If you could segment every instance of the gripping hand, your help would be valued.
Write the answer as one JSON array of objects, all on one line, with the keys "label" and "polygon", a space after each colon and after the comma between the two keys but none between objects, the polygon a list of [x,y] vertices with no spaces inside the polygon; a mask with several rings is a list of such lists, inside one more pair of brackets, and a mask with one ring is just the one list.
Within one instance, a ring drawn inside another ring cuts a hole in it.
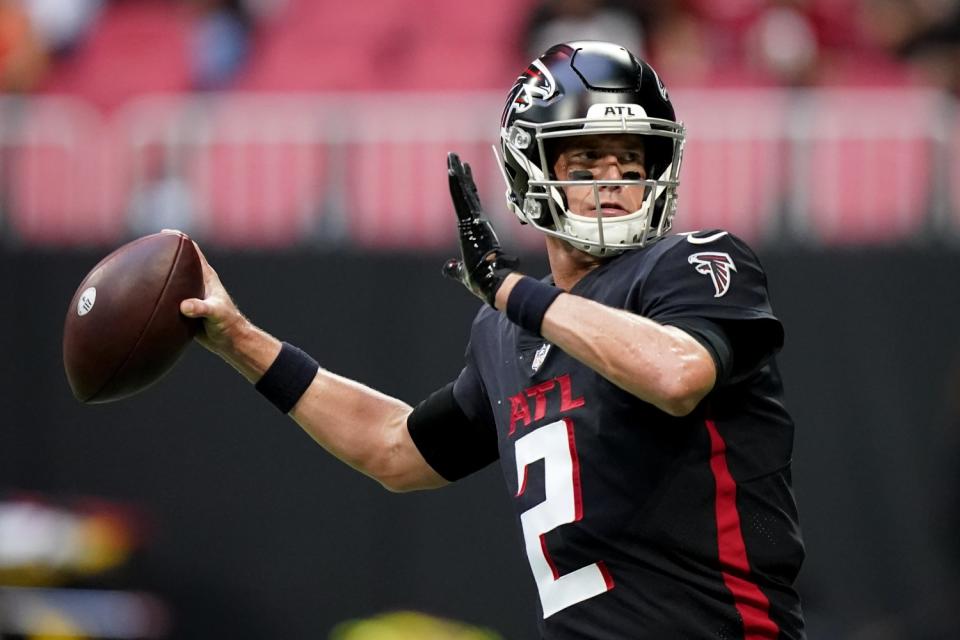
[{"label": "gripping hand", "polygon": [[448,180],[451,197],[457,214],[461,258],[451,258],[443,267],[444,275],[460,282],[475,295],[494,307],[496,293],[506,276],[517,269],[519,262],[516,258],[503,254],[497,236],[483,212],[469,165],[461,162],[457,154],[450,152],[448,156]]}]

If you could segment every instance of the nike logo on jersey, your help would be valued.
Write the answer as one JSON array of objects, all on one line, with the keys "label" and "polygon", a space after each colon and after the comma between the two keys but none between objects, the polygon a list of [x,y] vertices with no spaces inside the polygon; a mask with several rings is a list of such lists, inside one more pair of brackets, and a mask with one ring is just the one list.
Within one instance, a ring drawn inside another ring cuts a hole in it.
[{"label": "nike logo on jersey", "polygon": [[695,236],[700,231],[696,231],[692,232],[687,232],[678,234],[686,236],[686,240],[691,244],[698,245],[708,244],[728,235],[728,231],[721,231],[702,238]]},{"label": "nike logo on jersey", "polygon": [[715,290],[715,298],[722,297],[729,289],[732,278],[732,271],[737,271],[736,266],[729,254],[722,252],[702,252],[688,256],[688,262],[695,266],[696,272],[710,276]]}]

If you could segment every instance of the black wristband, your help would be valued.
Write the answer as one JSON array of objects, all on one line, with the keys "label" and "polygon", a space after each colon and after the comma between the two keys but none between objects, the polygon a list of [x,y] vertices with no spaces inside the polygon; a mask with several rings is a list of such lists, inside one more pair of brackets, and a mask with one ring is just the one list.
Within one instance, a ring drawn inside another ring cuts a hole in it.
[{"label": "black wristband", "polygon": [[510,293],[507,302],[506,315],[512,322],[533,333],[540,335],[543,318],[548,308],[563,291],[559,288],[547,284],[530,277],[524,276],[516,283]]},{"label": "black wristband", "polygon": [[283,342],[281,351],[265,373],[255,385],[256,389],[284,414],[289,413],[300,399],[315,377],[320,365],[310,356],[291,344]]}]

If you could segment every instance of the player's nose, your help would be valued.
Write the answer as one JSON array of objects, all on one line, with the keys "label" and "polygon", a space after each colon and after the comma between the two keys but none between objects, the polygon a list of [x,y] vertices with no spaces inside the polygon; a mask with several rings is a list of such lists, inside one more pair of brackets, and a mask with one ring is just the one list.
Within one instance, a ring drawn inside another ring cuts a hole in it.
[{"label": "player's nose", "polygon": [[[604,158],[600,168],[600,174],[597,179],[606,180],[618,180],[623,179],[623,172],[616,157],[612,155]],[[608,185],[600,188],[611,190],[618,190],[622,187],[613,185]]]}]

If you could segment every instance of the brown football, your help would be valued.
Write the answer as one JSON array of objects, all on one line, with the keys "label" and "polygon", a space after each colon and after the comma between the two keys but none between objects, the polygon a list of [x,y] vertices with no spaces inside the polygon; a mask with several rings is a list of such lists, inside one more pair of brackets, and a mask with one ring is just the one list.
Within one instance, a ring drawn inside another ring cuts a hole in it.
[{"label": "brown football", "polygon": [[179,232],[166,231],[139,238],[119,248],[96,265],[84,279],[71,300],[66,317],[63,336],[63,357],[67,377],[74,396],[83,403],[103,403],[119,400],[139,392],[158,380],[175,364],[200,326],[200,320],[186,318],[179,311],[179,303],[186,298],[203,298],[204,288],[200,258],[191,239]]}]

